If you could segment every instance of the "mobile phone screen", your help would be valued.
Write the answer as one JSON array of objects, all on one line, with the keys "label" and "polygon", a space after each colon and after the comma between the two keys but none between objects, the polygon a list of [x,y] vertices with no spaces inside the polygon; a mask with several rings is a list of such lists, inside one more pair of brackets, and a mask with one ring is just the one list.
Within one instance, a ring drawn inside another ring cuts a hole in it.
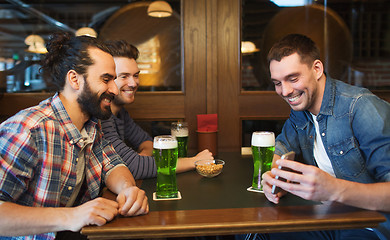
[{"label": "mobile phone screen", "polygon": [[[295,152],[292,151],[282,155],[281,158],[282,159],[294,160],[295,156]],[[281,189],[278,187],[274,185],[272,187],[271,193],[273,194],[277,194]],[[277,167],[280,169],[286,171],[291,171],[291,169],[285,167],[279,166]],[[287,180],[278,176],[275,176],[275,179],[286,182]]]}]

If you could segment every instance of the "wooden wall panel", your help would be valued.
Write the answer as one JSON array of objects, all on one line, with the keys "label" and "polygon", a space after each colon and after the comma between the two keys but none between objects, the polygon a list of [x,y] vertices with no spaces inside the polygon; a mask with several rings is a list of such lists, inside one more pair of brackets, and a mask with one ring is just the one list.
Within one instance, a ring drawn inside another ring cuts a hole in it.
[{"label": "wooden wall panel", "polygon": [[220,150],[225,151],[238,151],[240,148],[240,129],[239,106],[238,98],[240,93],[240,65],[239,61],[240,41],[240,34],[239,30],[240,20],[240,1],[232,0],[220,1],[218,3],[218,7],[217,11],[218,15],[217,23],[217,42],[216,46],[218,51],[218,63],[216,66],[218,73],[218,102],[219,130],[218,137]]},{"label": "wooden wall panel", "polygon": [[184,47],[184,72],[185,94],[185,119],[188,123],[189,127],[189,149],[195,149],[197,144],[196,135],[197,121],[196,114],[205,114],[207,106],[206,99],[207,75],[207,62],[206,23],[207,19],[206,14],[206,0],[186,0],[182,2],[183,31]]},{"label": "wooden wall panel", "polygon": [[240,108],[239,114],[241,118],[252,119],[272,119],[287,118],[289,115],[291,109],[287,103],[279,96],[275,92],[271,91],[266,91],[262,92],[246,92],[240,95],[239,100],[240,105],[239,110]]},{"label": "wooden wall panel", "polygon": [[206,0],[206,17],[207,21],[206,30],[207,54],[207,90],[206,94],[207,108],[207,113],[210,114],[218,113],[218,80],[217,82],[218,74],[218,68],[217,70],[218,62],[218,28],[218,24],[216,24],[218,21],[217,8],[218,10],[218,0]]},{"label": "wooden wall panel", "polygon": [[53,95],[53,93],[4,93],[0,94],[0,117],[4,119],[9,117],[21,110],[38,104],[43,100]]},{"label": "wooden wall panel", "polygon": [[152,93],[142,92],[138,92],[133,103],[124,107],[131,113],[132,118],[139,120],[149,120],[184,119],[185,117],[184,111],[185,107],[184,103],[185,97],[182,93],[172,92],[160,92]]}]

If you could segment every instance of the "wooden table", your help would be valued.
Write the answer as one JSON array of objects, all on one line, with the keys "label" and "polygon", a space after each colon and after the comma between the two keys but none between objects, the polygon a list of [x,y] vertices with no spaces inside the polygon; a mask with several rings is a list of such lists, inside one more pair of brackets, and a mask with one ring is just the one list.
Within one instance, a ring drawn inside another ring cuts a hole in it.
[{"label": "wooden table", "polygon": [[203,178],[194,171],[177,175],[178,188],[182,195],[182,200],[166,201],[152,201],[152,194],[155,190],[155,179],[148,179],[143,181],[141,187],[147,192],[150,206],[150,213],[144,216],[132,217],[118,217],[109,223],[101,227],[93,226],[84,227],[81,232],[91,239],[155,238],[168,237],[179,237],[252,233],[278,232],[361,228],[370,227],[375,227],[381,222],[385,221],[385,217],[380,213],[352,207],[337,203],[323,204],[317,202],[307,201],[290,194],[283,198],[279,204],[275,205],[269,202],[262,193],[249,192],[245,189],[251,185],[251,179],[253,168],[252,157],[243,157],[238,153],[220,153],[219,157],[226,162],[223,172],[215,178]]}]

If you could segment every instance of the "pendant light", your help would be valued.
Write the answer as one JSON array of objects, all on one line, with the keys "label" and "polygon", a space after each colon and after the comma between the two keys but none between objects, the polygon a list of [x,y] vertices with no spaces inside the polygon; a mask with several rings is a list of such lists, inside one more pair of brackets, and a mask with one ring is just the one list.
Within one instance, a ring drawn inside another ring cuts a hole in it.
[{"label": "pendant light", "polygon": [[148,15],[152,17],[157,17],[159,18],[168,17],[172,15],[172,9],[169,3],[165,1],[153,1],[149,6],[147,10]]},{"label": "pendant light", "polygon": [[95,37],[95,38],[97,37],[97,33],[96,32],[93,28],[87,27],[83,27],[79,29],[78,29],[75,34],[77,36],[86,36]]},{"label": "pendant light", "polygon": [[257,49],[254,43],[250,41],[242,41],[241,44],[241,53],[246,54],[253,53],[259,51],[259,49]]},{"label": "pendant light", "polygon": [[47,53],[47,50],[45,46],[45,42],[44,40],[41,36],[33,34],[30,35],[25,38],[25,44],[29,46],[27,50],[29,52],[43,54]]}]

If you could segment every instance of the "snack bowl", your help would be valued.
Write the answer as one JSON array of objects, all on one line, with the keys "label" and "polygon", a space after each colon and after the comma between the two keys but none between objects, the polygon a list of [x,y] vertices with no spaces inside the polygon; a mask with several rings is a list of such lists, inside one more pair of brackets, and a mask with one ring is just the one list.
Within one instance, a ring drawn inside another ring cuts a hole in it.
[{"label": "snack bowl", "polygon": [[223,167],[225,163],[224,161],[219,159],[214,159],[216,160],[199,160],[195,162],[195,167],[197,172],[201,175],[205,177],[211,178],[216,176],[220,174],[222,171]]}]

